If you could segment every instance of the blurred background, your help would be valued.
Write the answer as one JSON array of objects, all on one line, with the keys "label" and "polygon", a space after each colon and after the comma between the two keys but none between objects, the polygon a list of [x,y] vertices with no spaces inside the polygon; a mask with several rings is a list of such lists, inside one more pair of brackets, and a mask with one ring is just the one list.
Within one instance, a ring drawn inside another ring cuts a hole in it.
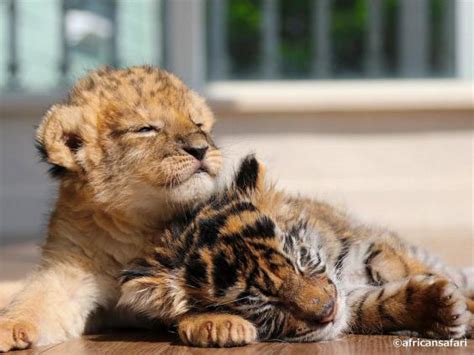
[{"label": "blurred background", "polygon": [[8,278],[18,277],[38,256],[33,246],[42,239],[56,188],[45,174],[46,167],[39,163],[33,147],[34,129],[48,106],[64,97],[69,86],[86,71],[105,64],[118,67],[151,64],[171,70],[207,98],[219,120],[215,134],[226,156],[231,160],[250,151],[257,152],[268,165],[270,175],[286,190],[328,200],[349,211],[368,223],[385,225],[400,232],[404,237],[434,250],[456,265],[473,265],[473,186],[474,48],[473,44],[474,0],[67,0],[0,0],[0,267]]}]

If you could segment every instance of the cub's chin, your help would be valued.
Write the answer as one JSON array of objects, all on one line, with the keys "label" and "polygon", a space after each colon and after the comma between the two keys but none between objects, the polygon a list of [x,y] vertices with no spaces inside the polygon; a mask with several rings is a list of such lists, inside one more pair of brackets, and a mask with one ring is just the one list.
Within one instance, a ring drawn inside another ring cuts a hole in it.
[{"label": "cub's chin", "polygon": [[181,183],[174,186],[157,186],[149,182],[142,182],[128,183],[122,191],[122,194],[115,194],[106,200],[111,209],[126,210],[143,217],[153,220],[157,218],[162,221],[165,221],[172,217],[175,213],[180,212],[188,208],[192,208],[194,204],[207,200],[218,188],[218,177],[214,177],[205,172],[198,171]]},{"label": "cub's chin", "polygon": [[184,205],[191,205],[195,203],[200,202],[210,197],[212,193],[216,190],[218,183],[217,178],[211,176],[206,172],[200,171],[195,173],[188,179],[182,183],[170,189],[168,195],[169,200],[174,203]]}]

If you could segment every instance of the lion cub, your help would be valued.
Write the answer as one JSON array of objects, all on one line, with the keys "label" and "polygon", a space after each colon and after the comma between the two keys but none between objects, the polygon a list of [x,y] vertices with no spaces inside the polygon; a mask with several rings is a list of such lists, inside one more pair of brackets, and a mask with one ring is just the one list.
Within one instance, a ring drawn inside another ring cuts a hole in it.
[{"label": "lion cub", "polygon": [[39,151],[51,166],[49,173],[60,182],[58,198],[50,220],[46,242],[42,248],[42,259],[37,269],[11,303],[0,314],[0,352],[59,342],[79,336],[85,332],[87,322],[97,323],[93,314],[102,309],[113,315],[120,292],[117,279],[125,265],[148,250],[165,226],[175,214],[208,197],[214,190],[222,163],[221,154],[209,136],[215,119],[202,98],[188,88],[174,76],[162,70],[146,66],[119,70],[103,69],[90,73],[73,87],[66,102],[52,107],[42,120],[37,132],[37,143]]}]

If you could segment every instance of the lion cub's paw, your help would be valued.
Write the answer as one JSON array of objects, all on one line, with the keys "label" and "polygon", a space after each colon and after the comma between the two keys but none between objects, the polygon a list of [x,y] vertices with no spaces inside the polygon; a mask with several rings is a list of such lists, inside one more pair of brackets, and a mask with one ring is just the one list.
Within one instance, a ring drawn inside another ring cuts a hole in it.
[{"label": "lion cub's paw", "polygon": [[0,352],[6,352],[15,349],[24,349],[30,347],[38,337],[38,333],[36,327],[26,321],[18,321],[0,317]]},{"label": "lion cub's paw", "polygon": [[420,302],[420,306],[425,308],[425,314],[422,332],[431,337],[440,338],[460,338],[466,336],[469,326],[471,314],[467,308],[466,299],[455,285],[446,279],[430,277],[420,281],[423,296]]},{"label": "lion cub's paw", "polygon": [[241,317],[227,314],[202,314],[189,316],[180,321],[178,329],[179,336],[185,344],[202,347],[228,347],[245,345],[254,342],[257,337],[257,332],[254,325]]}]

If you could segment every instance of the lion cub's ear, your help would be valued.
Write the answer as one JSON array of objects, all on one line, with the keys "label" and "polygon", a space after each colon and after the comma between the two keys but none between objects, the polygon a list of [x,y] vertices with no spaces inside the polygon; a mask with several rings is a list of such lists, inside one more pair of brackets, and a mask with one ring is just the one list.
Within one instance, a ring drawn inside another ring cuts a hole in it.
[{"label": "lion cub's ear", "polygon": [[67,170],[72,172],[81,170],[77,160],[77,153],[83,145],[83,128],[81,127],[83,123],[82,112],[79,107],[70,106],[54,105],[46,114],[37,130],[36,141],[37,148],[44,160],[52,165],[50,172],[54,177],[61,177]]},{"label": "lion cub's ear", "polygon": [[265,173],[266,169],[264,164],[260,161],[256,159],[254,155],[249,155],[242,161],[239,168],[234,180],[234,183],[237,189],[245,193],[250,193],[256,191],[262,191],[265,185]]}]

